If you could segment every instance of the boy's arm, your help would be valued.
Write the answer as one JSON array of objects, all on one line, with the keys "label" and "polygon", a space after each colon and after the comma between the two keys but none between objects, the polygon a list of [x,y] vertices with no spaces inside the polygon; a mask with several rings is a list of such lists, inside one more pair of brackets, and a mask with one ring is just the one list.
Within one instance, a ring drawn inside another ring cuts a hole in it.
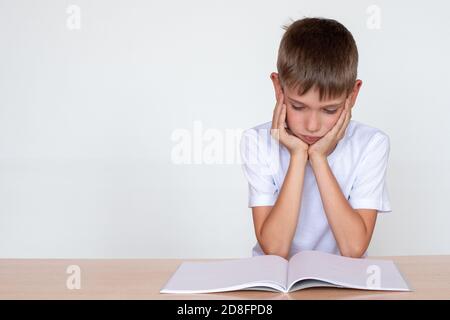
[{"label": "boy's arm", "polygon": [[286,120],[286,106],[284,103],[284,93],[278,81],[277,76],[277,81],[273,81],[277,101],[274,109],[272,121],[271,135],[288,149],[290,154],[290,163],[285,178],[278,196],[273,207],[256,207],[252,209],[256,235],[259,243],[265,254],[273,254],[283,257],[287,259],[289,254],[292,241],[296,230],[304,181],[305,170],[308,159],[308,145],[299,138],[294,135],[287,127]]},{"label": "boy's arm", "polygon": [[272,254],[280,256],[287,259],[288,257],[292,241],[296,231],[303,188],[305,169],[308,158],[306,154],[296,154],[291,156],[289,167],[278,197],[273,207],[252,207],[255,230],[258,242],[265,254]]},{"label": "boy's arm", "polygon": [[341,189],[328,163],[327,157],[340,140],[344,135],[351,118],[352,96],[349,96],[346,100],[344,109],[334,127],[323,137],[318,141],[309,147],[308,152],[310,162],[316,178],[322,201],[324,210],[340,251],[343,256],[354,257],[361,257],[366,251],[371,239],[377,216],[377,210],[373,209],[353,209],[343,194]]},{"label": "boy's arm", "polygon": [[343,256],[360,258],[368,248],[373,232],[377,216],[377,210],[373,209],[353,209],[343,194],[341,189],[329,165],[326,157],[322,156],[310,156],[310,160],[316,179],[323,204],[324,210],[340,251]]}]

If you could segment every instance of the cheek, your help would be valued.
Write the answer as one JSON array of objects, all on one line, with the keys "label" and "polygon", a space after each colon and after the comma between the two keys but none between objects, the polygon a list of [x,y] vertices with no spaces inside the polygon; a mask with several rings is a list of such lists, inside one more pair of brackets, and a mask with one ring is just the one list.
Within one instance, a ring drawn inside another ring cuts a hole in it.
[{"label": "cheek", "polygon": [[340,117],[340,113],[338,112],[334,115],[332,115],[334,116],[330,118],[334,118],[332,120],[332,126],[334,126],[336,124]]},{"label": "cheek", "polygon": [[292,129],[298,128],[302,126],[302,118],[300,114],[300,112],[298,112],[289,108],[288,107],[286,117],[286,121],[289,127]]},{"label": "cheek", "polygon": [[326,117],[323,124],[326,129],[327,132],[333,128],[337,122],[339,118],[339,113],[338,113],[335,115]]}]

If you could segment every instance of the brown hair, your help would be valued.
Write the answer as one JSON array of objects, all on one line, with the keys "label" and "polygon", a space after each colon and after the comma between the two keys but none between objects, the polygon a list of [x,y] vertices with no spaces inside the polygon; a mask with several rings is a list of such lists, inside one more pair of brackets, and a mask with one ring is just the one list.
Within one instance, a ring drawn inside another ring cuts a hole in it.
[{"label": "brown hair", "polygon": [[340,23],[335,20],[322,18],[305,18],[293,22],[290,26],[283,26],[285,32],[280,43],[278,54],[277,67],[280,81],[282,86],[297,89],[298,94],[302,95],[312,88],[319,88],[320,100],[339,97],[344,93],[348,94],[352,91],[357,77],[358,51],[352,34]]}]

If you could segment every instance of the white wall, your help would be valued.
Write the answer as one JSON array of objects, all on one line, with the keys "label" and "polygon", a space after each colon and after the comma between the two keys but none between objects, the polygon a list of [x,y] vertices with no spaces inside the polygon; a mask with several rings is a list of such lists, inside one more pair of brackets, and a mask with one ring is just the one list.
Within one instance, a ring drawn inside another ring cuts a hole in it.
[{"label": "white wall", "polygon": [[[447,2],[373,1],[130,1],[83,0],[59,1],[0,1],[0,257],[56,258],[201,257],[248,257],[255,240],[250,211],[247,207],[247,186],[239,163],[175,165],[171,157],[175,142],[171,140],[172,134],[183,128],[194,134],[194,121],[198,120],[204,130],[213,129],[224,135],[226,129],[239,130],[271,120],[274,99],[269,74],[275,70],[276,52],[283,31],[281,25],[305,15],[334,18],[344,23],[354,35],[360,51],[359,76],[364,82],[352,119],[383,129],[391,137],[391,152],[388,176],[393,212],[388,215],[380,215],[369,253],[375,255],[450,254],[450,217],[448,198],[450,188],[449,105],[450,7]],[[81,29],[70,29],[77,26],[76,11],[65,12],[71,4],[81,9]],[[370,5],[380,10],[380,29],[373,29],[374,15]]]}]

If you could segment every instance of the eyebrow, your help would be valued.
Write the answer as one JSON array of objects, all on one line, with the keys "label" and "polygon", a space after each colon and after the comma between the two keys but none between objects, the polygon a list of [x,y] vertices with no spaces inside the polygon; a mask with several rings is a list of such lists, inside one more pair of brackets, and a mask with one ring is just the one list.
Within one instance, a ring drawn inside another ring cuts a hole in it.
[{"label": "eyebrow", "polygon": [[[338,107],[346,100],[342,101],[336,104],[333,104],[320,107],[324,109],[327,108]],[[301,101],[296,100],[289,97],[287,98],[292,101],[303,105],[309,107],[308,105]]]}]

